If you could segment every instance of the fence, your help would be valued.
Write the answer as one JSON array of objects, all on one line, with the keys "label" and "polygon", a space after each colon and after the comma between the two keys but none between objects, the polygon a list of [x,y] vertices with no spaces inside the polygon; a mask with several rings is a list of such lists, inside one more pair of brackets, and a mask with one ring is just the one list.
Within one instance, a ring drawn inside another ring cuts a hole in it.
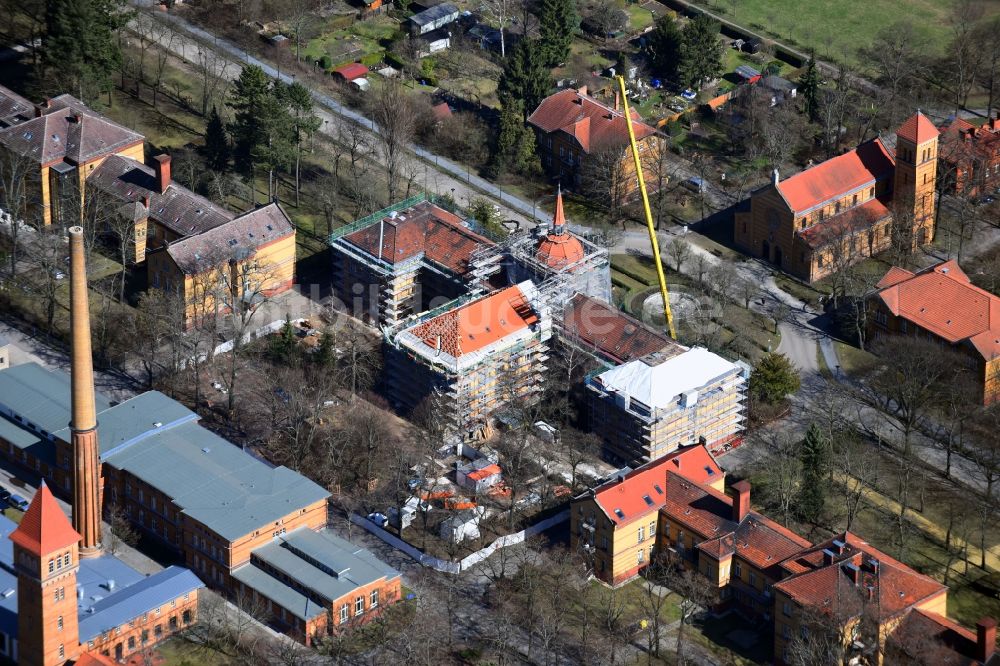
[{"label": "fence", "polygon": [[404,553],[420,564],[447,573],[457,574],[481,562],[500,549],[523,543],[527,538],[568,520],[570,513],[568,509],[535,524],[519,532],[501,537],[482,549],[467,556],[458,562],[436,558],[421,551],[363,517],[352,513],[350,517],[351,522],[362,527],[388,544]]}]

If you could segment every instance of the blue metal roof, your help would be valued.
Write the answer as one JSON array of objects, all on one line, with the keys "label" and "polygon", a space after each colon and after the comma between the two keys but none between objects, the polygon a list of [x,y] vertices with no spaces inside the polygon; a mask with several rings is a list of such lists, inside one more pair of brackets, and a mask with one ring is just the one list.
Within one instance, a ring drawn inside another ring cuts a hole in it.
[{"label": "blue metal roof", "polygon": [[96,602],[79,616],[79,633],[81,643],[92,640],[103,632],[111,630],[156,609],[185,594],[203,588],[204,584],[187,568],[172,566],[128,587],[123,588]]}]

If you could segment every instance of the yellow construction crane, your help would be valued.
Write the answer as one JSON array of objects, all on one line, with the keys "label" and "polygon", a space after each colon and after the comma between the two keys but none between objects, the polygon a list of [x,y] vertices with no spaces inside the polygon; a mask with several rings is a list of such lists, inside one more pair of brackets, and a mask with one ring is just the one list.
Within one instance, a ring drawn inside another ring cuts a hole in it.
[{"label": "yellow construction crane", "polygon": [[624,78],[618,74],[617,80],[629,137],[630,145],[643,205],[645,217],[657,272],[668,330],[671,337],[675,340],[677,338],[670,306],[668,289],[662,264],[659,247],[644,179],[643,171],[630,113]]}]

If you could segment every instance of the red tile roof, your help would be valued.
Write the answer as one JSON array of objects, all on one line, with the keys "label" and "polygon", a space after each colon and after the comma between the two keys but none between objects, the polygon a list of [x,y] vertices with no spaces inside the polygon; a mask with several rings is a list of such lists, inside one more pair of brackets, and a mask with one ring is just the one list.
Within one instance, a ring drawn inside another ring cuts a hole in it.
[{"label": "red tile roof", "polygon": [[557,195],[555,211],[551,230],[540,243],[536,253],[536,258],[551,268],[559,269],[576,263],[585,258],[585,252],[581,241],[567,231],[561,191]]},{"label": "red tile roof", "polygon": [[973,285],[955,261],[947,261],[906,277],[902,269],[892,268],[879,284],[885,286],[877,294],[893,314],[902,317],[951,343],[966,342],[974,347],[982,357],[988,360],[1000,355],[1000,297]]},{"label": "red tile roof", "polygon": [[897,137],[906,140],[915,144],[920,144],[930,140],[938,136],[939,132],[932,122],[924,115],[918,111],[907,119],[898,129],[896,133]]},{"label": "red tile roof", "polygon": [[661,512],[674,522],[699,535],[704,540],[698,548],[718,559],[735,555],[764,571],[776,566],[782,561],[812,544],[808,541],[753,510],[739,523],[733,520],[733,498],[709,486],[693,483],[672,471],[667,474],[667,498]]},{"label": "red tile roof", "polygon": [[933,663],[937,666],[969,666],[982,663],[978,659],[978,644],[976,634],[942,615],[921,609],[915,609],[894,629],[887,642],[887,663],[910,663],[918,655],[924,663]]},{"label": "red tile roof", "polygon": [[[881,552],[850,532],[845,533],[791,557],[789,562],[781,562],[781,568],[790,572],[798,572],[775,584],[774,589],[783,592],[800,605],[815,608],[839,618],[855,617],[866,605],[878,611],[880,621],[896,616],[918,604],[947,591],[947,587]],[[860,568],[859,581],[856,585],[849,575],[849,564]],[[834,560],[829,564],[825,563],[823,549],[834,553]],[[844,544],[842,554],[834,543],[836,539]],[[871,564],[877,562],[877,573]]]},{"label": "red tile roof", "polygon": [[25,118],[29,118],[34,115],[34,106],[30,101],[5,87],[0,86],[0,121],[7,120],[12,121],[18,117]]},{"label": "red tile roof", "polygon": [[794,213],[800,214],[821,204],[846,195],[878,180],[891,177],[895,161],[880,139],[873,139],[842,155],[832,158],[792,176],[778,183],[777,189]]},{"label": "red tile roof", "polygon": [[568,335],[616,362],[622,364],[659,351],[667,358],[681,354],[686,348],[670,338],[666,334],[653,330],[640,321],[620,311],[603,301],[581,294],[576,294],[569,302],[564,313],[562,324]]},{"label": "red tile roof", "polygon": [[[429,202],[422,202],[402,211],[394,218],[387,217],[381,222],[373,224],[345,237],[346,241],[371,255],[391,264],[400,263],[421,256],[457,274],[464,275],[469,271],[471,254],[479,247],[494,244],[490,240],[473,232],[465,227],[459,217]],[[380,234],[382,238],[381,253],[378,246]]]},{"label": "red tile roof", "polygon": [[[81,655],[74,663],[75,666],[117,666],[117,662],[108,657],[99,654],[95,652],[88,652]],[[155,657],[153,663],[155,663]]]},{"label": "red tile roof", "polygon": [[[575,138],[584,152],[588,154],[609,148],[624,148],[629,142],[626,122],[622,111],[618,111],[576,90],[567,89],[546,97],[528,118],[528,123],[546,133],[562,131]],[[633,129],[637,140],[655,134],[655,129],[643,122],[635,109],[631,109]]]},{"label": "red tile roof", "polygon": [[805,241],[807,245],[815,249],[823,247],[833,242],[841,241],[852,235],[870,228],[873,224],[890,216],[890,212],[886,204],[878,198],[874,198],[862,204],[819,222],[799,232],[800,237]]},{"label": "red tile roof", "polygon": [[711,482],[722,477],[723,473],[711,453],[701,444],[677,450],[664,457],[650,462],[628,473],[624,477],[607,482],[593,491],[596,503],[615,525],[623,525],[647,516],[663,507],[666,501],[667,475],[674,472],[698,484]]},{"label": "red tile roof", "polygon": [[53,553],[77,543],[81,537],[56,501],[51,492],[43,481],[32,500],[19,525],[9,536],[11,541],[39,557]]},{"label": "red tile roof", "polygon": [[434,350],[439,337],[442,351],[456,358],[479,350],[538,322],[539,318],[518,286],[511,286],[437,316],[409,330],[413,334]]}]

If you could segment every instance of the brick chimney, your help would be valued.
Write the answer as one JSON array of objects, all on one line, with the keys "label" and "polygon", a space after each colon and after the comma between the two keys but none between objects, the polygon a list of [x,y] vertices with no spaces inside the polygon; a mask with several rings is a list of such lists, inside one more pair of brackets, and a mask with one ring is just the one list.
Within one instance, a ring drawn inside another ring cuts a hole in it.
[{"label": "brick chimney", "polygon": [[748,515],[750,508],[750,494],[751,486],[748,481],[743,480],[738,482],[731,487],[734,492],[732,508],[733,513],[732,518],[735,522],[740,522]]},{"label": "brick chimney", "polygon": [[171,183],[171,158],[169,154],[156,155],[154,166],[156,177],[158,192],[163,194]]},{"label": "brick chimney", "polygon": [[1000,111],[998,111],[995,117],[990,119],[988,124],[990,131],[1000,131]]},{"label": "brick chimney", "polygon": [[989,661],[995,651],[996,645],[996,631],[997,623],[995,619],[988,617],[984,617],[977,622],[977,656],[978,660],[985,663]]},{"label": "brick chimney", "polygon": [[40,117],[44,115],[48,112],[51,107],[51,100],[45,100],[44,102],[35,105],[35,117]]},{"label": "brick chimney", "polygon": [[621,104],[620,92],[616,90],[614,101],[614,111],[619,112]]},{"label": "brick chimney", "polygon": [[860,579],[860,567],[853,562],[849,562],[843,565],[845,572],[855,586],[859,585]]}]

